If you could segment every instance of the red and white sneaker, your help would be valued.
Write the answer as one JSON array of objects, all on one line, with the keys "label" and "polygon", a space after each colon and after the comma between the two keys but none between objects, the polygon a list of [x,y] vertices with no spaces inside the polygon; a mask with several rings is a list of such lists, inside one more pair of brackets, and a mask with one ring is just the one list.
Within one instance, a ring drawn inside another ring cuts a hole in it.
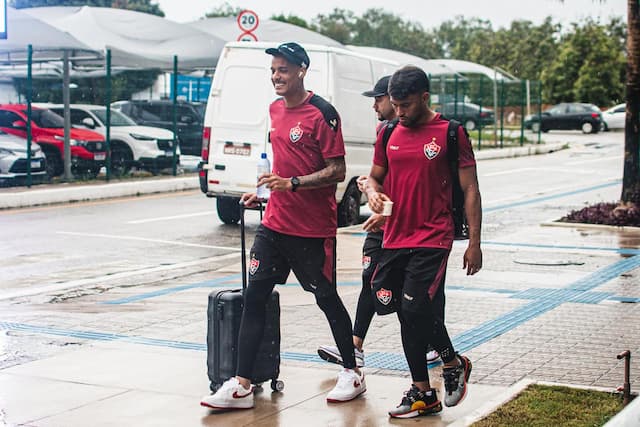
[{"label": "red and white sneaker", "polygon": [[213,394],[205,397],[201,400],[200,405],[206,407],[213,409],[249,409],[254,407],[253,385],[248,389],[244,388],[239,382],[236,377],[232,377],[232,378],[224,382],[220,388]]},{"label": "red and white sneaker", "polygon": [[336,385],[328,394],[326,400],[333,403],[346,402],[354,399],[366,391],[366,385],[364,375],[361,371],[360,375],[356,371],[349,369],[344,369],[339,373]]}]

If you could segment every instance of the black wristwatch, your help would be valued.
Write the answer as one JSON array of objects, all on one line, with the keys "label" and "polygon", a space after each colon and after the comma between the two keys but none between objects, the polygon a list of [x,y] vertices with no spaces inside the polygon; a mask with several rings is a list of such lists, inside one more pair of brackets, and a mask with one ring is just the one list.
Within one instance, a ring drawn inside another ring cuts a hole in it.
[{"label": "black wristwatch", "polygon": [[294,192],[295,192],[300,184],[300,181],[298,177],[294,176],[293,175],[290,179],[292,186],[291,191]]}]

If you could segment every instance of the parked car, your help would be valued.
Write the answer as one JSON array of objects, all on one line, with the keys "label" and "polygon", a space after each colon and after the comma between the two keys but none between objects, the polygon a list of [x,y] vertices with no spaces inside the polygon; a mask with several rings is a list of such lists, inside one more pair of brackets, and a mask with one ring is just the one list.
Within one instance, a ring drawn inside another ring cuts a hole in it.
[{"label": "parked car", "polygon": [[27,144],[25,139],[0,131],[0,185],[22,184],[26,182],[29,162],[30,162],[32,182],[37,183],[46,180],[46,159],[44,153],[38,144],[34,143],[31,144],[31,154],[30,159],[27,153]]},{"label": "parked car", "polygon": [[603,130],[605,131],[625,128],[626,110],[626,103],[622,103],[615,106],[607,110],[602,113],[603,125]]},{"label": "parked car", "polygon": [[446,103],[435,110],[441,112],[444,117],[456,120],[463,124],[467,130],[474,130],[480,125],[483,127],[489,125],[493,125],[495,122],[495,115],[493,110],[489,108],[471,103],[457,102],[453,102],[449,103]]},{"label": "parked car", "polygon": [[[47,157],[47,174],[49,178],[64,173],[64,118],[50,110],[33,106],[31,120],[32,140],[41,147]],[[106,156],[104,137],[98,133],[88,130],[71,128],[70,134],[71,166],[74,175],[81,175],[96,176],[105,162]],[[7,133],[26,139],[27,135],[27,106],[23,104],[5,104],[0,106],[0,129]]]},{"label": "parked car", "polygon": [[602,115],[600,110],[596,105],[585,103],[560,103],[542,112],[540,116],[536,114],[526,116],[524,120],[525,128],[530,129],[534,132],[540,131],[545,132],[552,130],[582,130],[584,134],[593,133],[597,133],[602,127]]},{"label": "parked car", "polygon": [[[112,109],[111,114],[110,144],[111,156],[111,172],[115,175],[124,175],[134,166],[139,167],[155,172],[173,166],[173,132],[162,128],[138,125],[131,118],[116,110]],[[71,104],[70,109],[70,117],[71,123],[74,127],[92,130],[106,137],[106,107],[97,105],[79,104]],[[49,109],[62,116],[64,112],[64,105],[52,104],[46,104]],[[179,163],[180,149],[176,147],[176,162]]]},{"label": "parked car", "polygon": [[[169,100],[131,100],[129,101],[118,101],[111,104],[113,108],[120,111],[134,120],[137,124],[158,127],[173,130],[173,101]],[[176,124],[181,154],[201,156],[202,142],[203,119],[197,108],[190,103],[183,101],[179,101],[176,106]]]}]

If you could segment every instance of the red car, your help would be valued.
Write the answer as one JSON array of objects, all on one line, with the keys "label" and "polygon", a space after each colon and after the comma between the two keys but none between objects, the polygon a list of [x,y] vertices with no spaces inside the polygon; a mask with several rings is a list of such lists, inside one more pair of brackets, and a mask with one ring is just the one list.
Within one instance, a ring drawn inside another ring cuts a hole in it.
[{"label": "red car", "polygon": [[[32,131],[32,141],[40,145],[46,156],[48,176],[51,177],[62,174],[64,170],[64,118],[47,109],[32,107],[31,127]],[[98,133],[88,130],[71,128],[70,133],[71,164],[74,175],[83,175],[96,176],[105,163],[106,157],[106,145],[104,137]],[[5,104],[0,106],[0,130],[27,139],[27,106],[23,104]]]}]

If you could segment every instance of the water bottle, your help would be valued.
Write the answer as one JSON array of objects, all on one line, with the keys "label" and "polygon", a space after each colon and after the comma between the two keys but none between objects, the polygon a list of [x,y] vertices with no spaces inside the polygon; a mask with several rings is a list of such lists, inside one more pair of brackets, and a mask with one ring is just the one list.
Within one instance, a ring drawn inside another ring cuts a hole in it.
[{"label": "water bottle", "polygon": [[[267,153],[262,152],[257,164],[257,177],[259,178],[262,174],[266,174],[271,173],[271,168],[270,163],[267,157]],[[257,195],[258,199],[265,200],[269,198],[270,194],[270,190],[265,183],[257,188]]]}]

